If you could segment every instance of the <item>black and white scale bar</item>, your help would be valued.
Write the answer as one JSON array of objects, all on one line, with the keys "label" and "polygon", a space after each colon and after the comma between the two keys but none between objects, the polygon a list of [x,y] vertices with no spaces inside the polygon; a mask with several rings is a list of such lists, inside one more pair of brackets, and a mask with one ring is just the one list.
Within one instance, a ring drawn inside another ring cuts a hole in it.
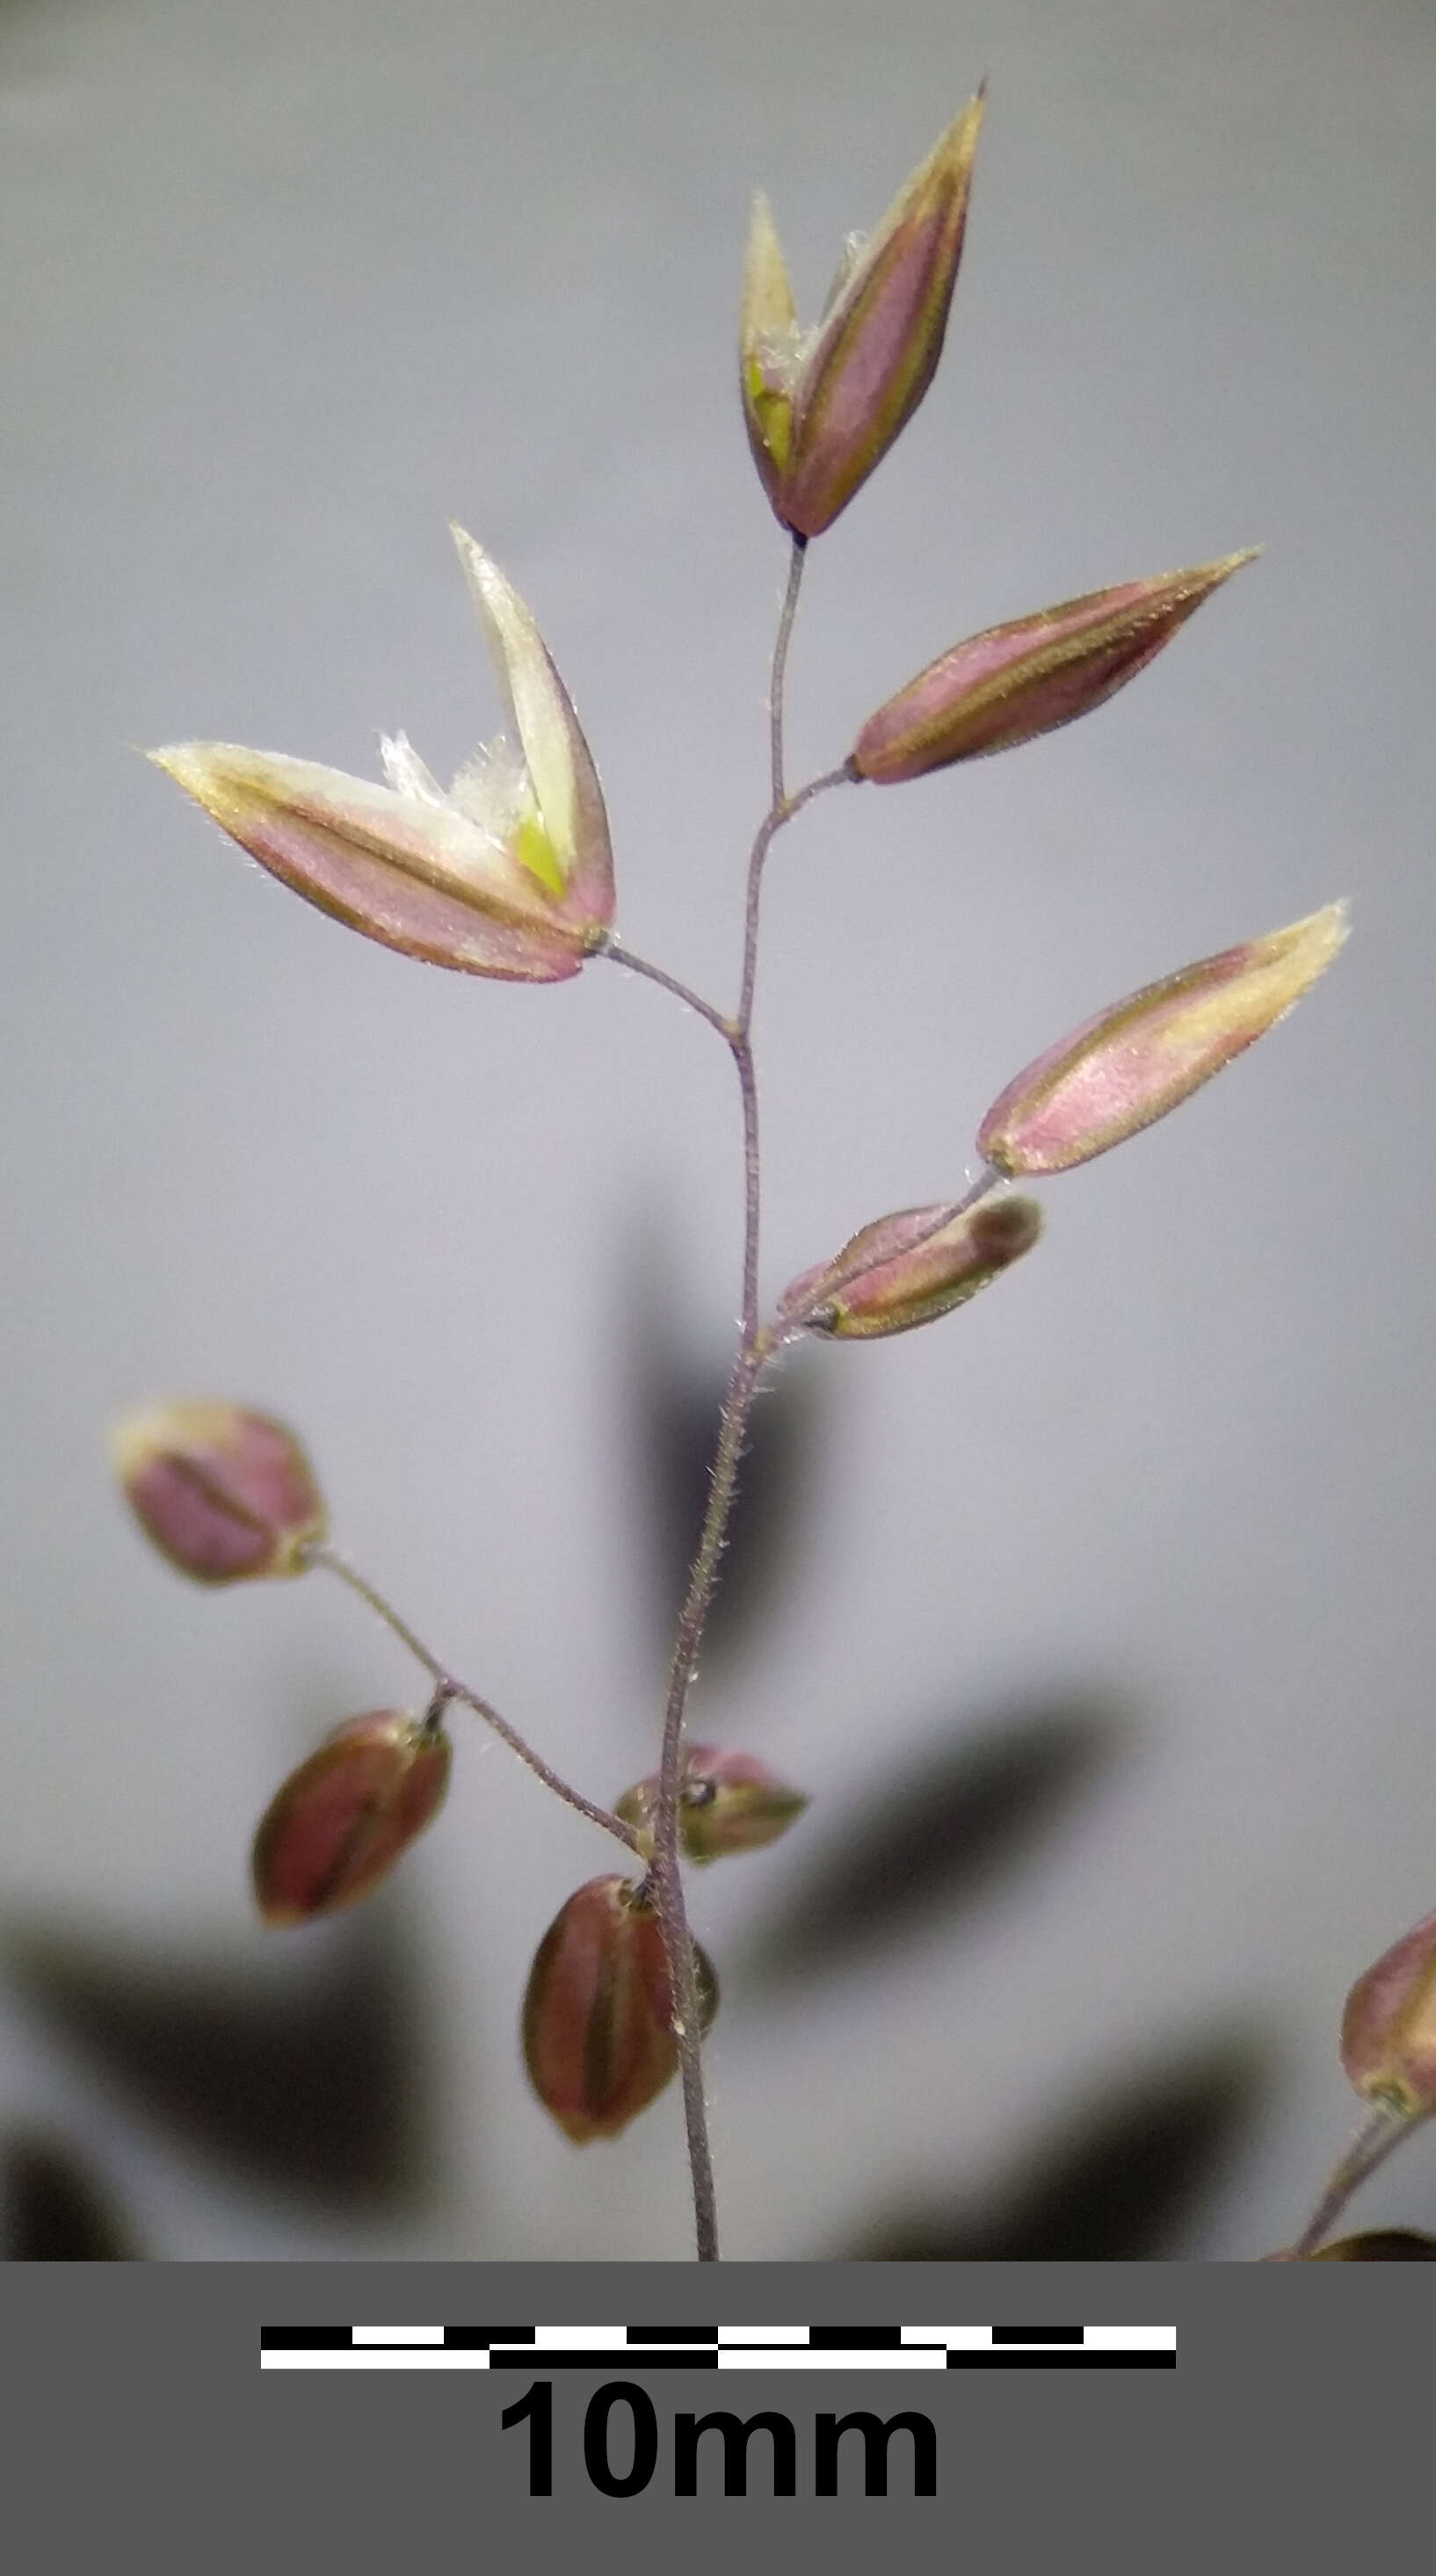
[{"label": "black and white scale bar", "polygon": [[672,2369],[907,2371],[978,2368],[1175,2368],[1176,2327],[1048,2326],[685,2327],[561,2326],[268,2327],[261,2330],[262,2369],[431,2369],[611,2370],[620,2364],[626,2374]]}]

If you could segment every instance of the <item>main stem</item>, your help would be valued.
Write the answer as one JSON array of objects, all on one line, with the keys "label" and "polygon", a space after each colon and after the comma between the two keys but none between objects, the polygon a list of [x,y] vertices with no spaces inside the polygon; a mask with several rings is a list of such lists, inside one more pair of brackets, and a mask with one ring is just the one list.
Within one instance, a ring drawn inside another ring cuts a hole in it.
[{"label": "main stem", "polygon": [[719,2260],[716,2204],[701,2063],[702,2019],[693,1946],[687,1922],[678,1852],[678,1822],[685,1709],[725,1538],[754,1384],[763,1360],[745,1339],[738,1350],[723,1409],[707,1509],[671,1658],[660,1767],[658,1809],[650,1879],[660,1919],[673,1994],[673,2030],[679,2058],[694,2209],[697,2258],[701,2262]]},{"label": "main stem", "polygon": [[758,1326],[758,1274],[761,1184],[757,1083],[751,1041],[763,868],[774,835],[823,780],[790,802],[785,792],[783,734],[785,669],[799,597],[806,541],[795,537],[772,661],[769,692],[771,803],[751,852],[746,891],[742,980],[738,1012],[724,1030],[739,1076],[744,1126],[744,1234],[740,1336],[722,1412],[707,1508],[680,1618],[670,1665],[660,1766],[655,1849],[650,1873],[673,1987],[673,2029],[679,2056],[699,2261],[718,2260],[717,2215],[701,2061],[701,2015],[693,1945],[687,1922],[679,1860],[678,1829],[686,1706],[724,1546],[754,1389],[771,1345]]}]

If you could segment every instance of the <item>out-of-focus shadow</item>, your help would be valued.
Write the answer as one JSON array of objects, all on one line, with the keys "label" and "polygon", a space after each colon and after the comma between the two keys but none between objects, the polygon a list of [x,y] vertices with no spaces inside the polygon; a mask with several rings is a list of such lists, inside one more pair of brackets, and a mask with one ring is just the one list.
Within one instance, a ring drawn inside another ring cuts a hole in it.
[{"label": "out-of-focus shadow", "polygon": [[123,2096],[240,2175],[335,2209],[415,2203],[425,2196],[432,2154],[428,2090],[423,2080],[418,1980],[391,1913],[377,1909],[329,1932],[318,1957],[295,1958],[292,1975],[258,1974],[235,1962],[162,1959],[90,1932],[16,1922],[0,1927],[0,1964],[17,1991],[48,2028],[72,2042]]},{"label": "out-of-focus shadow", "polygon": [[845,1968],[860,1954],[906,1935],[981,1895],[1026,1857],[1130,1741],[1130,1722],[1114,1703],[1095,1694],[1075,1694],[1013,1711],[978,1728],[946,1726],[935,1743],[931,1732],[895,1778],[890,1767],[836,1829],[837,1838],[767,1926],[760,1929],[742,1963],[745,1976],[776,1985]]},{"label": "out-of-focus shadow", "polygon": [[1154,2068],[1094,2103],[1090,2099],[983,2199],[938,2199],[926,2207],[898,2208],[860,2232],[859,2242],[834,2249],[833,2259],[920,2261],[1124,2261],[1160,2259],[1174,2255],[1197,2208],[1231,2174],[1269,2090],[1268,2055],[1249,2037],[1231,2037],[1178,2062]]},{"label": "out-of-focus shadow", "polygon": [[[630,1303],[632,1342],[630,1369],[638,1509],[648,1533],[649,1601],[656,1651],[666,1659],[701,1533],[728,1371],[726,1356],[705,1369],[680,1356],[669,1335],[659,1299],[650,1286]],[[809,1506],[824,1408],[820,1373],[794,1360],[764,1385],[752,1413],[718,1586],[705,1634],[704,1661],[709,1668],[744,1645],[785,1592],[795,1540]]]},{"label": "out-of-focus shadow", "polygon": [[17,2131],[0,2147],[0,2210],[4,2210],[0,2260],[23,2262],[99,2262],[143,2259],[138,2244],[110,2194],[75,2151],[61,2139],[48,2133]]}]

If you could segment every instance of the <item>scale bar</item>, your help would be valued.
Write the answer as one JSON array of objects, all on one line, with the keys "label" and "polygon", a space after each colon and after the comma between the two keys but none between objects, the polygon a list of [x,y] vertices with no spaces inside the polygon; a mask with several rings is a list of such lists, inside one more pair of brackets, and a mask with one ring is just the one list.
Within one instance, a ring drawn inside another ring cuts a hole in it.
[{"label": "scale bar", "polygon": [[962,2369],[1175,2369],[1176,2327],[994,2326],[561,2326],[388,2326],[262,2327],[260,2367],[276,2369],[457,2369],[621,2371],[640,2374],[666,2370],[905,2372]]}]

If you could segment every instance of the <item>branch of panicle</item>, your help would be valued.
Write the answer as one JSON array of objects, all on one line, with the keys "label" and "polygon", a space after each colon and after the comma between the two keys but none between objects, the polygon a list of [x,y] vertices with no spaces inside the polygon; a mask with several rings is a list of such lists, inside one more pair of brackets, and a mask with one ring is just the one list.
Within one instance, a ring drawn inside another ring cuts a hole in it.
[{"label": "branch of panicle", "polygon": [[452,1702],[462,1705],[482,1719],[553,1794],[636,1852],[640,1848],[638,1833],[618,1816],[585,1797],[536,1754],[524,1738],[491,1704],[448,1670],[371,1581],[328,1544],[318,1544],[308,1551],[308,1564],[336,1575],[390,1630],[428,1674],[434,1687],[429,1713],[433,1715]]}]

